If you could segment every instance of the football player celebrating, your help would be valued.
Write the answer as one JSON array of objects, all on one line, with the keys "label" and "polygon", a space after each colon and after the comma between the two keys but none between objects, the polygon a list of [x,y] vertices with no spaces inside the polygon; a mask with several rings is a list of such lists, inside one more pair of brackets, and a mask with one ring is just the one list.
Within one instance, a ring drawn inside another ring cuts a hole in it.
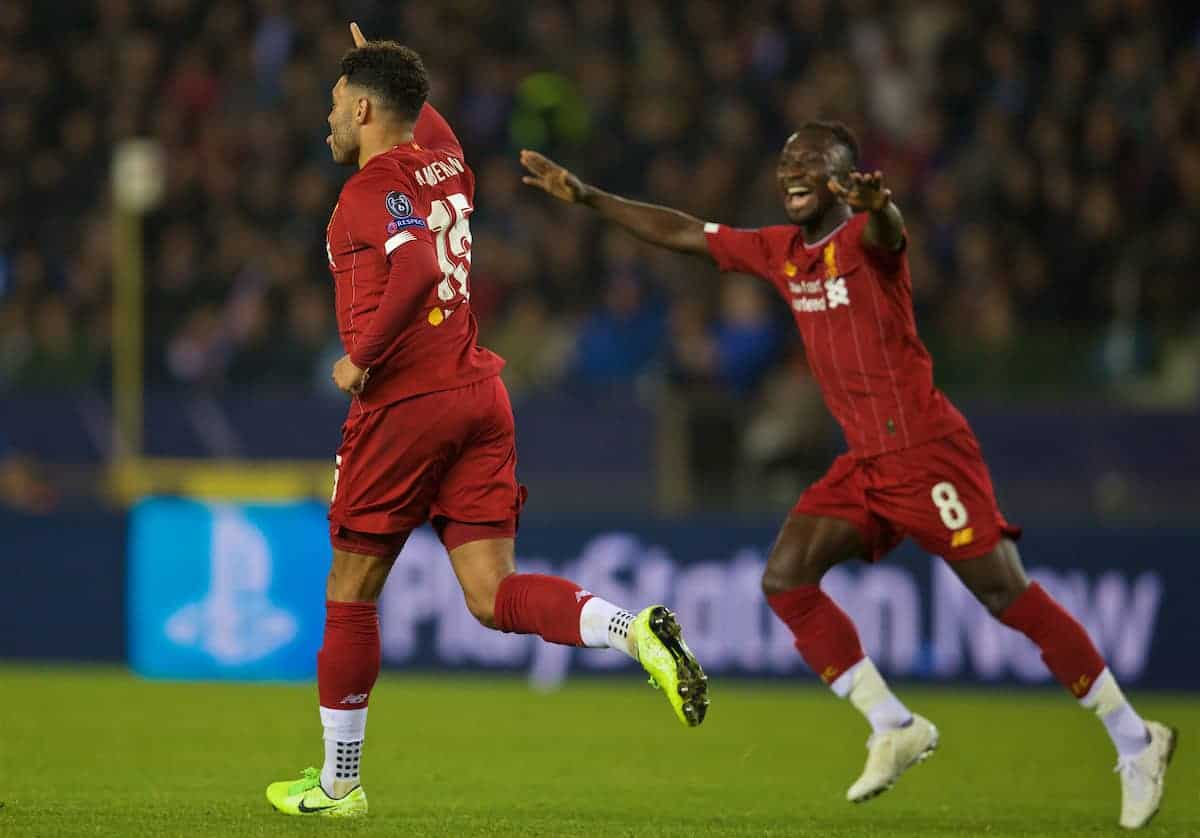
[{"label": "football player celebrating", "polygon": [[583,205],[649,243],[712,260],[720,270],[756,275],[770,283],[790,307],[827,406],[843,429],[850,450],[836,459],[827,474],[804,492],[783,526],[770,553],[761,586],[771,608],[793,633],[796,647],[808,665],[833,691],[861,711],[872,727],[865,770],[846,792],[850,802],[866,801],[891,787],[906,769],[928,757],[939,743],[933,723],[911,711],[894,695],[863,650],[853,622],[818,585],[828,569],[855,556],[879,561],[907,535],[947,564],[997,620],[1023,633],[1040,648],[1046,667],[1082,704],[1096,713],[1117,748],[1122,790],[1121,825],[1132,829],[1145,825],[1160,806],[1164,776],[1175,742],[1175,731],[1137,715],[1081,624],[1025,573],[1014,541],[1021,534],[1000,512],[979,444],[963,416],[933,384],[931,357],[916,332],[903,217],[879,173],[859,173],[857,141],[841,123],[809,122],[788,139],[778,160],[777,183],[788,224],[742,230],[704,221],[672,209],[628,200],[602,191],[534,151],[521,152],[525,183],[564,201]]}]

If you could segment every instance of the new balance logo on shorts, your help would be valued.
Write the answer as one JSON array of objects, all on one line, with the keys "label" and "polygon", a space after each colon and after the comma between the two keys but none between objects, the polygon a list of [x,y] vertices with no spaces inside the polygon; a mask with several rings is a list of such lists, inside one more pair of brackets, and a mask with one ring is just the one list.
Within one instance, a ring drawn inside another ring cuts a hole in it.
[{"label": "new balance logo on shorts", "polygon": [[366,702],[368,698],[369,693],[360,693],[358,694],[350,694],[341,699],[339,703],[344,704],[361,704]]}]

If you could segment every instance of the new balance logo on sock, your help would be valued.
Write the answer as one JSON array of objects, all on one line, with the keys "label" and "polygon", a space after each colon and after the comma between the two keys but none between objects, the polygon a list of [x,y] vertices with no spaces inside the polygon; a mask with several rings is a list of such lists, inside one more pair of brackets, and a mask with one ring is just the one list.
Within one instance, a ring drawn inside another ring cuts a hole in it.
[{"label": "new balance logo on sock", "polygon": [[369,694],[367,693],[361,693],[359,694],[350,694],[341,699],[340,704],[362,704],[367,701]]},{"label": "new balance logo on sock", "polygon": [[594,595],[589,591],[582,589],[573,592],[577,603],[581,601],[586,597],[590,597]]}]

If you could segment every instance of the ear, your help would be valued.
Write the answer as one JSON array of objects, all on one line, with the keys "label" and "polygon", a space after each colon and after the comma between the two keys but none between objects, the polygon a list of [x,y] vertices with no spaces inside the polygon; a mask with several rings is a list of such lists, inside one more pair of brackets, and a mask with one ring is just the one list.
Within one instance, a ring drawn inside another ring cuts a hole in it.
[{"label": "ear", "polygon": [[364,124],[367,120],[370,114],[371,104],[367,97],[363,96],[358,98],[356,102],[355,113],[355,119],[358,124]]}]

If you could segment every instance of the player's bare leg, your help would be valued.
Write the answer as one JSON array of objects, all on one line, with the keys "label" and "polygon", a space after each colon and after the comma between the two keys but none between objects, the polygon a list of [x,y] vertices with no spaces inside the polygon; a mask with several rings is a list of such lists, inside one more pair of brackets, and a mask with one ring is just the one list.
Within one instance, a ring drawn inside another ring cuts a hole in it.
[{"label": "player's bare leg", "polygon": [[910,712],[889,689],[873,663],[864,653],[853,622],[819,587],[820,580],[831,567],[867,552],[857,527],[838,518],[794,515],[785,523],[770,554],[762,584],[770,606],[793,633],[797,649],[808,664],[839,697],[846,698],[866,717],[873,730],[868,742],[868,759],[862,774],[846,793],[851,802],[863,802],[887,790],[908,767],[923,760],[937,747],[938,730],[924,718]]},{"label": "player's bare leg", "polygon": [[1093,710],[1102,721],[1118,753],[1117,771],[1121,774],[1122,792],[1121,826],[1137,829],[1150,821],[1161,803],[1166,768],[1174,750],[1176,731],[1154,721],[1144,722],[1127,700],[1083,626],[1037,584],[1028,582],[1015,543],[1004,538],[994,550],[979,558],[948,563],[952,569],[994,617],[1024,634],[1039,647],[1048,669],[1086,708]]},{"label": "player's bare leg", "polygon": [[502,631],[538,635],[548,642],[577,646],[615,648],[639,661],[664,693],[680,721],[690,726],[702,723],[708,706],[706,677],[680,635],[677,623],[666,607],[652,606],[636,614],[609,602],[558,576],[516,573],[513,538],[486,538],[459,544],[450,550],[451,563],[460,582],[469,611],[484,625]]}]

